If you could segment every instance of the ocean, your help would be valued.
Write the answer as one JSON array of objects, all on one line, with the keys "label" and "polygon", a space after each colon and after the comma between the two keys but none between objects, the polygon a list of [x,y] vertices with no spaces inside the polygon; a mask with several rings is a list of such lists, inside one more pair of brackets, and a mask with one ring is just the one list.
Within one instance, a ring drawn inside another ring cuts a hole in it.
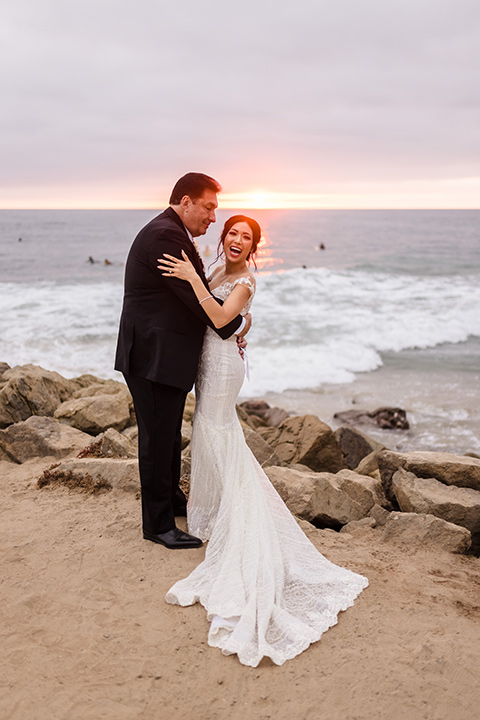
[{"label": "ocean", "polygon": [[[363,430],[392,449],[480,453],[480,211],[378,210],[245,210],[261,223],[264,237],[258,260],[257,292],[253,308],[253,326],[249,336],[250,381],[245,382],[241,398],[258,397],[297,413],[312,412],[334,427],[339,425],[333,414],[347,409],[372,410],[388,404],[405,408],[411,426],[409,431],[384,431],[368,426]],[[70,377],[85,373],[122,380],[112,368],[122,299],[124,263],[134,235],[158,210],[1,210],[0,215],[0,360],[13,365],[33,363]],[[214,258],[223,220],[239,211],[220,210],[217,222],[198,243],[208,267]]]}]

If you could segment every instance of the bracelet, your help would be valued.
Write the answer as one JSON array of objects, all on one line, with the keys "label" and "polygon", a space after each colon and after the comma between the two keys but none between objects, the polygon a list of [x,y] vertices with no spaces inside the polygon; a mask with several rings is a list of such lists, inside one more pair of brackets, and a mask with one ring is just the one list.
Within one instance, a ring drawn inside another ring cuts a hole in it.
[{"label": "bracelet", "polygon": [[199,304],[201,304],[207,300],[211,298],[213,298],[213,296],[211,295],[209,295],[207,296],[201,300],[199,300]]}]

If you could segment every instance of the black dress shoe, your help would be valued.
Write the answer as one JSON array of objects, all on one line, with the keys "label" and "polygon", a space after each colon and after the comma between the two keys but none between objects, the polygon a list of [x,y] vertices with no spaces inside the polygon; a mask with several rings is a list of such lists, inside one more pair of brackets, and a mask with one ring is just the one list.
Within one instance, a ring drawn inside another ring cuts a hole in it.
[{"label": "black dress shoe", "polygon": [[195,548],[201,547],[203,543],[200,539],[186,533],[175,527],[166,533],[156,534],[149,533],[144,531],[143,538],[162,545],[170,549]]}]

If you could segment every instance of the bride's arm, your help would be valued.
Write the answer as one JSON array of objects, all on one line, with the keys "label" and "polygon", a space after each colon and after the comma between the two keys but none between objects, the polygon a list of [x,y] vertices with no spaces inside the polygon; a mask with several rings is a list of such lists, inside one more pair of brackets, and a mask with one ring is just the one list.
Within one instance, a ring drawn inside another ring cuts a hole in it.
[{"label": "bride's arm", "polygon": [[158,269],[165,270],[162,274],[166,277],[175,277],[189,282],[198,300],[205,312],[217,328],[223,327],[236,317],[244,307],[250,296],[250,289],[244,284],[238,284],[233,290],[221,306],[212,295],[207,292],[204,284],[185,252],[182,250],[183,261],[168,254],[163,255],[167,259],[158,259]]}]

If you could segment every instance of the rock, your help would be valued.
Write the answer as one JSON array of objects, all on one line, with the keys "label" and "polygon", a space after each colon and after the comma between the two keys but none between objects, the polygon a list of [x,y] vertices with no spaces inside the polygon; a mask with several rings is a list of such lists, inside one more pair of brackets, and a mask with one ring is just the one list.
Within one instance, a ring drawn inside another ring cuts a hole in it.
[{"label": "rock", "polygon": [[120,433],[126,437],[138,448],[138,427],[137,425],[133,425],[124,429],[124,430]]},{"label": "rock", "polygon": [[414,474],[403,469],[398,469],[392,479],[392,488],[401,510],[408,513],[423,513],[430,514],[452,523],[463,526],[473,533],[480,533],[480,492],[469,488],[462,488],[454,486],[447,486],[433,478],[418,478]]},{"label": "rock", "polygon": [[127,388],[118,383],[119,387],[115,393],[87,395],[66,401],[59,406],[54,414],[57,419],[90,434],[95,435],[105,431],[110,427],[120,431],[124,429],[130,422],[130,398]]},{"label": "rock", "polygon": [[480,491],[480,459],[446,453],[428,452],[397,453],[389,450],[385,450],[378,453],[377,458],[382,480],[387,496],[390,494],[391,480],[394,474],[399,468],[403,468],[419,477],[426,478],[433,478],[447,485],[455,485],[459,487],[468,487]]},{"label": "rock", "polygon": [[273,428],[271,434],[261,433],[263,438],[274,448],[281,462],[287,464],[301,463],[318,472],[325,471],[334,473],[345,467],[342,452],[333,432],[329,426],[322,422],[314,415],[290,417],[283,421],[278,428]]},{"label": "rock", "polygon": [[133,458],[137,457],[137,446],[129,438],[112,428],[109,428],[93,442],[83,449],[78,455],[79,458],[94,457],[121,458]]},{"label": "rock", "polygon": [[383,429],[405,430],[409,429],[409,424],[406,415],[406,411],[400,408],[382,407],[372,411],[352,410],[336,413],[334,417],[348,423],[357,424],[355,423],[375,425]]},{"label": "rock", "polygon": [[33,415],[44,416],[52,416],[59,405],[71,395],[75,388],[71,381],[67,380],[57,373],[48,371],[38,366],[32,365],[24,365],[5,370],[2,379],[4,383],[0,390],[0,428],[25,420]]},{"label": "rock", "polygon": [[181,449],[183,450],[189,445],[191,441],[192,431],[192,424],[184,420],[183,419],[181,430],[182,440],[182,444]]},{"label": "rock", "polygon": [[187,394],[183,416],[183,420],[190,423],[192,422],[192,420],[195,408],[196,401],[195,397],[192,392]]},{"label": "rock", "polygon": [[373,505],[382,501],[381,493],[379,497],[380,483],[369,477],[362,477],[349,470],[343,470],[336,474],[326,473],[305,472],[288,467],[277,467],[273,466],[265,469],[268,477],[292,513],[317,524],[337,528],[353,520],[359,520],[367,516]]},{"label": "rock", "polygon": [[0,362],[0,381],[3,380],[3,376],[5,372],[12,368],[5,362]]},{"label": "rock", "polygon": [[342,426],[333,432],[342,451],[346,465],[351,469],[355,469],[364,458],[376,451],[384,448],[384,446],[367,436],[357,429],[347,426]]},{"label": "rock", "polygon": [[248,428],[255,430],[262,424],[262,421],[254,416],[250,416],[244,409],[237,405],[236,410],[237,416],[243,429]]},{"label": "rock", "polygon": [[46,476],[39,479],[39,487],[57,482],[72,488],[86,489],[91,492],[103,489],[115,488],[131,492],[137,492],[140,488],[137,459],[129,459],[84,458],[86,459],[69,459],[47,471]]},{"label": "rock", "polygon": [[374,518],[369,516],[357,521],[352,521],[342,527],[340,530],[341,533],[354,533],[374,528],[377,524]]},{"label": "rock", "polygon": [[378,479],[381,477],[378,465],[378,461],[377,457],[379,450],[377,450],[364,457],[360,462],[354,469],[354,471],[362,475],[368,475],[374,477]]},{"label": "rock", "polygon": [[281,465],[280,461],[275,451],[262,437],[262,436],[250,428],[243,428],[244,437],[248,446],[262,468],[268,467],[274,465]]},{"label": "rock", "polygon": [[435,546],[440,547],[447,551],[457,553],[465,553],[471,546],[471,533],[464,528],[429,514],[424,514],[392,512],[385,524],[382,537],[383,541],[407,543],[415,547]]},{"label": "rock", "polygon": [[191,465],[191,449],[189,444],[182,453],[181,458],[181,468],[179,486],[184,493],[188,500],[190,489]]},{"label": "rock", "polygon": [[381,506],[376,503],[371,509],[368,515],[375,520],[377,526],[384,526],[388,520],[391,514],[388,510]]},{"label": "rock", "polygon": [[81,450],[89,440],[89,436],[82,432],[73,428],[61,425],[56,419],[50,417],[32,416],[27,420],[11,425],[6,429],[0,431],[0,445],[4,458],[16,463],[22,463],[29,459],[36,457],[47,457],[62,458]]},{"label": "rock", "polygon": [[256,425],[274,426],[278,425],[289,416],[288,412],[281,408],[275,407],[270,407],[264,400],[249,400],[242,403],[238,406],[242,409],[249,415],[258,418],[261,422]]}]

